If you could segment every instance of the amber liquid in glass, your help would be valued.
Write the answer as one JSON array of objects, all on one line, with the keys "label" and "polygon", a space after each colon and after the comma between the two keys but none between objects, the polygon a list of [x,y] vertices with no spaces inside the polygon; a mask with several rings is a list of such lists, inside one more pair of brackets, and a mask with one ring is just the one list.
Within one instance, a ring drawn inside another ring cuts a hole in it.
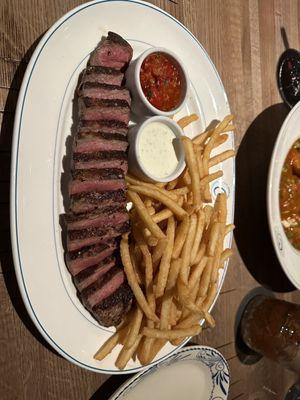
[{"label": "amber liquid in glass", "polygon": [[300,306],[295,304],[265,296],[259,295],[252,299],[247,306],[244,312],[241,322],[241,330],[242,338],[249,348],[299,373],[300,375]]}]

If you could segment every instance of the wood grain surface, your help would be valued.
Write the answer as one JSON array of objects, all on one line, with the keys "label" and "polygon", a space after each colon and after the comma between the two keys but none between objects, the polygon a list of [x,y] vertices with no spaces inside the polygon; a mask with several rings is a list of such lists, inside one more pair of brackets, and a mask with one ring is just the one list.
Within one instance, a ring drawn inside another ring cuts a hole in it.
[{"label": "wood grain surface", "polygon": [[[230,263],[224,286],[213,313],[218,325],[214,330],[205,329],[193,342],[217,347],[228,360],[231,370],[230,400],[244,400],[283,399],[287,390],[297,379],[296,375],[265,359],[253,365],[247,365],[241,361],[235,341],[235,320],[240,305],[246,295],[255,288],[264,287],[274,291],[276,296],[300,303],[300,295],[288,282],[282,272],[273,251],[267,227],[265,200],[267,170],[272,149],[281,124],[289,110],[281,103],[276,84],[276,63],[284,48],[280,32],[281,27],[285,28],[291,47],[300,49],[300,2],[294,0],[154,0],[150,2],[172,14],[188,27],[204,46],[217,68],[224,84],[232,110],[236,117],[237,170],[236,195],[236,227],[234,248],[235,254]],[[12,260],[9,233],[9,195],[10,157],[13,121],[18,93],[27,64],[36,45],[45,31],[62,15],[82,2],[78,0],[0,0],[0,121],[1,125],[0,146],[0,337],[0,399],[79,399],[106,399],[127,377],[111,377],[86,371],[69,363],[54,352],[38,333],[26,312],[18,290]]]}]

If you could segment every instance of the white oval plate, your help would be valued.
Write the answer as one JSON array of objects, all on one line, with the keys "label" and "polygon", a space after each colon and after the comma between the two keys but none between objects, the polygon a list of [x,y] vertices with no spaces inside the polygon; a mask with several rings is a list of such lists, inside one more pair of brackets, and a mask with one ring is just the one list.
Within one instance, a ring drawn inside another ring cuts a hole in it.
[{"label": "white oval plate", "polygon": [[[63,161],[66,151],[66,141],[70,133],[72,122],[72,101],[79,74],[85,66],[90,53],[105,34],[110,30],[117,32],[130,42],[134,49],[134,58],[149,46],[162,46],[174,51],[184,61],[191,80],[191,92],[185,108],[177,117],[194,112],[200,115],[200,120],[187,130],[187,134],[192,136],[198,133],[214,119],[220,119],[230,112],[223,86],[213,64],[199,42],[186,28],[171,16],[153,5],[141,1],[113,0],[87,3],[73,10],[60,19],[45,35],[34,52],[25,75],[19,97],[15,120],[12,165],[11,196],[11,230],[15,268],[22,296],[29,313],[37,327],[48,342],[64,357],[78,365],[96,372],[109,373],[120,373],[114,365],[118,348],[104,360],[100,362],[93,359],[93,355],[99,347],[111,334],[114,330],[101,327],[80,303],[64,262],[59,216],[65,212],[62,191],[66,186],[62,177]],[[234,190],[234,160],[227,160],[221,165],[225,175],[212,186],[213,197],[220,191],[226,191],[229,196],[228,222],[233,222]],[[175,347],[168,345],[163,348],[155,362],[175,351]],[[138,363],[130,362],[125,372],[138,372],[141,368]],[[235,147],[232,133],[220,151]],[[226,271],[226,267],[220,276],[220,290]],[[225,245],[230,247],[232,235],[228,235]]]},{"label": "white oval plate", "polygon": [[220,352],[210,347],[204,346],[189,346],[179,350],[166,360],[149,368],[134,376],[123,384],[109,400],[136,400],[140,399],[147,400],[153,399],[158,400],[181,400],[185,398],[191,400],[195,399],[200,400],[216,399],[221,400],[226,400],[228,396],[230,376],[228,364]]},{"label": "white oval plate", "polygon": [[267,204],[268,208],[268,217],[272,240],[277,256],[284,271],[289,279],[297,289],[300,289],[300,252],[291,245],[285,233],[281,222],[279,198],[279,191],[282,168],[287,155],[293,144],[300,136],[300,102],[298,102],[290,112],[286,118],[279,132],[273,152],[269,171],[268,182]]}]

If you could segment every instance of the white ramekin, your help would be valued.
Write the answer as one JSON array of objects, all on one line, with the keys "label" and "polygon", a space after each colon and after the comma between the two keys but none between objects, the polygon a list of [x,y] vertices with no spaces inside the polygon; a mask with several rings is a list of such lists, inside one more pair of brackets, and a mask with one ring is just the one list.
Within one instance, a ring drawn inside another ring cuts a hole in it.
[{"label": "white ramekin", "polygon": [[165,124],[170,127],[176,136],[176,138],[180,139],[184,135],[183,131],[177,123],[172,120],[168,117],[160,116],[155,116],[147,119],[142,123],[131,127],[128,134],[129,146],[129,152],[128,156],[129,170],[132,174],[144,180],[151,182],[168,182],[177,178],[181,174],[185,167],[185,157],[183,143],[179,140],[179,157],[178,164],[174,172],[167,176],[163,178],[158,178],[153,175],[146,170],[143,166],[140,156],[139,151],[139,145],[140,135],[145,126],[153,122],[160,122]]},{"label": "white ramekin", "polygon": [[[130,63],[126,73],[126,86],[130,89],[132,97],[132,102],[131,109],[134,114],[149,116],[153,115],[170,116],[175,114],[181,110],[186,100],[188,94],[189,82],[188,76],[184,66],[180,59],[170,50],[160,47],[153,47],[144,52],[136,59]],[[158,109],[151,104],[143,93],[140,80],[140,70],[143,62],[147,56],[156,52],[164,53],[174,60],[180,69],[183,81],[183,88],[182,99],[178,107],[169,111],[163,111]]]}]

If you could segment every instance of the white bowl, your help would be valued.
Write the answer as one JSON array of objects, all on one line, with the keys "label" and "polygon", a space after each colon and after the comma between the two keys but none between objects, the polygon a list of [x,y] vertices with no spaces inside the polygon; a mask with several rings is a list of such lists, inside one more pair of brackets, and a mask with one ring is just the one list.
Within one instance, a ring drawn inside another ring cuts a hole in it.
[{"label": "white bowl", "polygon": [[161,177],[159,178],[152,174],[144,168],[139,152],[139,147],[140,135],[144,128],[151,123],[156,122],[160,122],[166,125],[171,128],[177,139],[180,139],[184,135],[183,131],[177,123],[167,117],[161,116],[155,116],[147,119],[142,123],[131,127],[128,134],[129,146],[128,162],[129,166],[129,171],[136,176],[144,180],[152,182],[168,182],[177,178],[181,174],[185,167],[185,158],[184,149],[181,141],[178,140],[178,144],[179,156],[178,163],[176,169],[172,173],[165,177]]},{"label": "white bowl", "polygon": [[[131,108],[133,113],[139,115],[144,115],[149,116],[153,115],[172,116],[181,110],[186,100],[188,92],[189,81],[187,73],[183,64],[176,55],[176,54],[169,50],[161,47],[154,47],[143,52],[140,56],[130,63],[126,73],[126,86],[130,89],[132,97],[132,103]],[[158,109],[151,104],[145,96],[141,86],[140,77],[140,70],[143,62],[148,55],[158,52],[164,53],[174,60],[181,72],[182,78],[184,83],[182,97],[181,101],[178,107],[169,111],[163,111]]]},{"label": "white bowl", "polygon": [[230,374],[228,365],[225,359],[219,351],[210,347],[197,345],[185,347],[179,350],[173,355],[165,360],[133,376],[120,387],[109,400],[143,399],[144,400],[154,399],[159,400],[179,400],[183,399],[198,400],[205,399],[226,400],[228,395],[229,390]]},{"label": "white bowl", "polygon": [[283,124],[280,131],[273,151],[269,172],[267,190],[267,202],[269,226],[274,247],[280,263],[286,275],[296,288],[300,290],[300,252],[292,246],[286,235],[281,222],[279,198],[279,191],[282,168],[287,155],[293,144],[300,136],[300,102],[298,102],[294,108],[290,111]]}]

